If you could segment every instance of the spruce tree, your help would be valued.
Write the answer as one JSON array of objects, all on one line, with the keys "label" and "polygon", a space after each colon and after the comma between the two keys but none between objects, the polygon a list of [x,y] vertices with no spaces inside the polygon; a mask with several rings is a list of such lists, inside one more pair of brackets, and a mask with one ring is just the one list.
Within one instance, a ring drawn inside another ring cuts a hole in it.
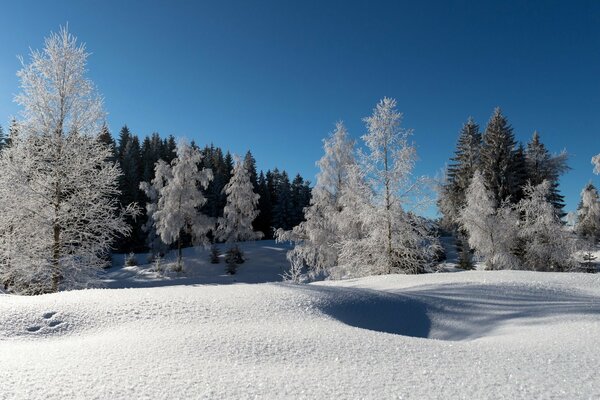
[{"label": "spruce tree", "polygon": [[231,178],[224,190],[227,196],[227,202],[224,210],[223,217],[219,219],[216,235],[219,239],[230,243],[257,239],[261,237],[263,233],[254,231],[252,223],[259,213],[257,207],[259,195],[254,192],[253,186],[250,180],[249,172],[241,158],[236,156],[236,158]]},{"label": "spruce tree", "polygon": [[253,223],[254,229],[263,233],[265,239],[273,239],[272,224],[272,206],[271,197],[267,183],[267,180],[263,172],[261,171],[258,178],[258,186],[257,193],[260,195],[258,204],[259,214]]},{"label": "spruce tree", "polygon": [[288,230],[292,228],[292,210],[293,206],[292,202],[291,187],[288,175],[286,171],[283,171],[280,175],[275,187],[275,202],[273,208],[273,229],[279,229]]},{"label": "spruce tree", "polygon": [[519,189],[519,184],[513,161],[515,156],[515,141],[512,128],[499,108],[496,108],[486,127],[483,137],[483,143],[481,151],[481,169],[484,179],[486,187],[491,192],[497,207],[510,197],[510,202],[515,202]]},{"label": "spruce tree", "polygon": [[537,131],[535,131],[525,151],[525,158],[527,179],[531,185],[536,186],[542,184],[546,179],[549,183],[548,199],[555,208],[557,216],[561,219],[565,214],[563,210],[565,205],[564,198],[560,193],[559,188],[559,177],[570,169],[567,165],[567,155],[564,151],[557,155],[552,155],[546,148],[544,144],[540,141],[540,137]]},{"label": "spruce tree", "polygon": [[441,188],[437,206],[442,214],[442,224],[445,228],[455,232],[456,240],[460,261],[460,266],[465,269],[472,269],[470,249],[466,232],[459,228],[458,218],[460,211],[465,204],[465,194],[469,186],[474,173],[479,168],[482,137],[479,126],[470,116],[460,132],[454,156],[447,170],[446,182]]}]

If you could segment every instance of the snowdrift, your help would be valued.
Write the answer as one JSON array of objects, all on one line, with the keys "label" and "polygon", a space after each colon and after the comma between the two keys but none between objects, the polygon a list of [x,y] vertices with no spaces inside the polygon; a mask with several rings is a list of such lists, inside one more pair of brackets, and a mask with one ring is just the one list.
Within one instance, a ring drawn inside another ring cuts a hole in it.
[{"label": "snowdrift", "polygon": [[[138,288],[84,290],[32,297],[0,296],[0,398],[312,398],[511,398],[600,398],[600,387],[596,378],[600,355],[596,341],[600,334],[600,276],[588,274],[560,274],[513,271],[487,272],[482,271],[408,276],[395,275],[307,285],[273,283],[217,285],[213,283],[233,277],[214,275],[210,284],[200,284],[208,275],[192,268],[190,280],[175,286],[151,285],[142,272]],[[279,250],[261,249],[254,260],[281,257]],[[118,281],[119,268],[110,279],[114,285],[126,286],[137,280],[129,278]],[[251,262],[245,273],[252,274]]]}]

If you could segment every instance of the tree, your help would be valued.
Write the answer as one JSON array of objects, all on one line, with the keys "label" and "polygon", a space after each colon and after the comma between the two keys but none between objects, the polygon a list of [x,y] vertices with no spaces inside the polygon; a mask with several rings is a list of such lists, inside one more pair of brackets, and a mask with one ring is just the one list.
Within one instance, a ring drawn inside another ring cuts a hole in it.
[{"label": "tree", "polygon": [[2,242],[9,245],[3,249],[0,261],[1,280],[17,293],[39,293],[90,285],[98,270],[106,265],[105,256],[117,234],[127,234],[130,230],[123,219],[124,213],[136,211],[132,208],[119,212],[117,179],[120,174],[118,166],[108,161],[112,150],[97,139],[104,116],[102,102],[90,80],[85,77],[87,54],[85,48],[64,27],[57,33],[53,33],[46,39],[43,51],[32,51],[29,65],[21,60],[23,67],[18,73],[21,83],[21,92],[14,100],[23,107],[18,125],[18,135],[14,135],[12,145],[4,150],[0,160],[0,232]]},{"label": "tree", "polygon": [[265,175],[261,171],[258,178],[258,186],[257,193],[260,195],[258,204],[259,214],[253,224],[255,230],[262,232],[264,238],[271,238],[272,232],[271,225],[272,227],[272,207],[271,196]]},{"label": "tree", "polygon": [[346,239],[344,231],[345,227],[340,218],[343,210],[350,206],[343,203],[342,194],[349,181],[349,168],[357,164],[354,155],[354,141],[349,138],[347,131],[342,122],[337,122],[335,131],[323,142],[324,154],[317,163],[319,170],[317,177],[317,182],[312,192],[313,196],[304,214],[306,219],[289,231],[277,230],[277,241],[290,241],[294,243],[293,249],[288,252],[287,257],[291,264],[291,271],[290,278],[296,281],[299,277],[298,272],[307,265],[312,275],[317,275],[322,273],[329,274],[338,263],[340,244]]},{"label": "tree", "polygon": [[252,240],[258,239],[262,236],[262,232],[256,232],[253,228],[252,223],[258,214],[257,205],[258,205],[259,195],[254,192],[252,183],[244,162],[240,158],[236,156],[231,179],[224,189],[227,196],[227,201],[224,210],[224,216],[219,221],[216,235],[219,239],[230,243],[234,242]]},{"label": "tree", "polygon": [[481,160],[480,169],[485,179],[486,186],[491,192],[495,201],[495,206],[499,207],[504,201],[509,200],[515,202],[517,193],[519,188],[513,162],[516,142],[511,127],[499,108],[496,108],[487,126],[483,136],[483,143],[481,151]]},{"label": "tree", "polygon": [[[206,234],[213,229],[213,220],[197,210],[206,203],[206,199],[198,188],[206,188],[213,177],[212,171],[205,168],[201,170],[197,169],[202,157],[200,152],[184,142],[180,142],[177,147],[177,157],[168,165],[162,160],[157,163],[155,169],[155,177],[151,184],[158,194],[156,209],[148,209],[148,216],[155,222],[156,231],[164,243],[169,244],[177,242],[177,254],[178,258],[176,270],[183,271],[182,250],[182,240],[184,234],[191,235],[194,244],[208,244]],[[141,187],[146,188],[146,184]]]},{"label": "tree", "polygon": [[[273,207],[273,219],[272,223],[274,229],[279,229],[288,230],[292,228],[292,210],[293,208],[291,194],[291,187],[288,175],[286,171],[284,171],[275,175],[275,182],[274,186],[275,192],[274,196],[275,200]],[[278,170],[273,170],[274,174]]]},{"label": "tree", "polygon": [[413,132],[400,127],[402,115],[396,109],[396,100],[385,98],[378,103],[371,116],[364,119],[369,133],[362,136],[368,153],[361,153],[361,161],[362,171],[358,175],[372,192],[371,201],[352,218],[360,218],[363,225],[369,227],[365,237],[346,242],[345,246],[354,257],[345,257],[345,267],[351,276],[359,271],[363,274],[365,266],[369,266],[368,274],[419,273],[423,271],[438,243],[424,221],[405,209],[411,197],[416,195],[415,190],[420,186],[419,182],[414,182],[411,175],[416,158],[416,151],[414,145],[408,141]]},{"label": "tree", "polygon": [[0,150],[1,152],[3,148],[7,146],[8,142],[8,137],[5,133],[1,125],[0,126]]},{"label": "tree", "polygon": [[530,142],[528,142],[525,154],[527,181],[533,186],[541,185],[545,181],[549,181],[548,195],[548,199],[554,207],[557,215],[560,219],[566,214],[563,212],[564,204],[564,196],[561,195],[559,189],[559,177],[570,169],[567,164],[568,155],[564,151],[557,155],[552,155],[541,141],[538,132],[535,131]]},{"label": "tree", "polygon": [[451,158],[451,163],[447,169],[447,181],[442,192],[443,194],[439,203],[447,204],[447,207],[440,207],[447,225],[453,226],[457,224],[458,214],[465,202],[465,194],[475,170],[479,167],[479,162],[481,146],[481,135],[479,128],[471,116],[461,129],[454,157]]},{"label": "tree", "polygon": [[507,202],[498,207],[493,193],[485,187],[484,178],[480,172],[476,170],[466,194],[466,203],[460,213],[459,220],[463,228],[469,235],[468,243],[484,261],[488,269],[512,269],[518,267],[518,261],[511,251],[516,243],[516,229],[518,217]]},{"label": "tree", "polygon": [[600,153],[592,158],[592,163],[594,166],[594,173],[596,174],[600,174]]},{"label": "tree", "polygon": [[578,235],[594,243],[598,242],[600,239],[600,198],[597,190],[592,183],[588,183],[581,193],[581,200],[578,209],[578,217],[575,229]]},{"label": "tree", "polygon": [[540,185],[527,184],[524,189],[525,197],[518,203],[516,208],[520,216],[518,231],[518,236],[523,246],[521,258],[523,267],[538,271],[562,271],[567,270],[574,266],[572,255],[574,251],[574,243],[569,234],[563,229],[563,225],[557,214],[554,206],[548,199],[551,192],[551,183],[545,179]]}]

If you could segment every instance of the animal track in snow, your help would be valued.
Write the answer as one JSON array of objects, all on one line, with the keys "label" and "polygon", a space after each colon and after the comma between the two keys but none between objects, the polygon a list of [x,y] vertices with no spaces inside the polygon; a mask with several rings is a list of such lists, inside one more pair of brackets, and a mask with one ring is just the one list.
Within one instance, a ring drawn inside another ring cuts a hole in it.
[{"label": "animal track in snow", "polygon": [[47,330],[51,328],[55,328],[63,323],[63,321],[52,318],[58,313],[53,311],[51,312],[47,312],[43,314],[42,313],[43,325],[33,325],[26,328],[26,332],[34,333],[38,332],[42,330]]}]

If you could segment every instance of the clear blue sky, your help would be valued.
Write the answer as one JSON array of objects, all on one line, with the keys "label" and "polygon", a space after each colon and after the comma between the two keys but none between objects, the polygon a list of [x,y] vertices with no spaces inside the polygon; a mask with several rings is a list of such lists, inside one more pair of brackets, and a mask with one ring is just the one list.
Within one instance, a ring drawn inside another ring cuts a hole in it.
[{"label": "clear blue sky", "polygon": [[600,179],[592,174],[591,157],[600,152],[600,2],[596,1],[469,1],[404,2],[400,1],[272,1],[268,2],[234,1],[4,1],[0,14],[0,123],[5,127],[18,110],[11,100],[18,90],[16,54],[27,55],[30,48],[39,49],[48,33],[68,21],[70,29],[93,53],[89,61],[90,75],[105,98],[109,125],[114,136],[125,122],[136,133],[143,136],[155,131],[196,140],[200,145],[211,142],[240,154],[251,148],[262,170],[277,166],[314,180],[314,163],[321,155],[321,139],[333,129],[336,120],[344,120],[356,139],[366,131],[361,120],[383,96],[395,97],[405,117],[404,126],[413,128],[420,158],[416,173],[433,175],[441,169],[452,154],[460,127],[470,114],[484,127],[494,107],[501,106],[513,126],[517,139],[527,141],[536,128],[545,144],[554,152],[567,148],[573,170],[562,178],[561,185],[569,210],[576,208],[580,189],[591,179],[600,184]]}]

